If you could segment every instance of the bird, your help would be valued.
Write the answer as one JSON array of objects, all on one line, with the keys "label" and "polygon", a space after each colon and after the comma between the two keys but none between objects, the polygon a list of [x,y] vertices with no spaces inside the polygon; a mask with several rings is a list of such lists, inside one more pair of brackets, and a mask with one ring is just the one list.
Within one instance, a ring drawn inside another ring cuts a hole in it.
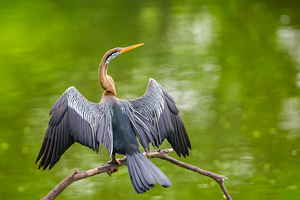
[{"label": "bird", "polygon": [[139,142],[147,153],[149,150],[149,143],[154,147],[158,148],[166,138],[178,156],[183,157],[189,156],[189,149],[191,149],[191,144],[186,129],[180,116],[174,100],[168,92],[155,80],[151,78],[149,79],[146,91],[143,96],[130,100],[117,99],[115,85],[112,77],[107,74],[108,66],[111,60],[128,51],[134,49],[143,45],[143,43],[122,48],[122,47],[114,48],[106,52],[102,58],[100,63],[98,73],[100,85],[104,90],[99,103],[93,103],[88,100],[73,86],[69,87],[60,97],[53,106],[50,111],[50,119],[48,125],[36,162],[40,161],[38,169],[50,169],[56,164],[67,149],[76,142],[81,144],[90,148],[98,153],[102,144],[100,156],[105,146],[111,159],[108,163],[115,164],[120,163],[115,154],[122,154],[126,156],[127,165],[130,179],[134,189],[137,193],[144,193],[151,188],[154,188],[155,182],[164,187],[170,187],[172,184],[168,177],[153,163],[139,151]]}]

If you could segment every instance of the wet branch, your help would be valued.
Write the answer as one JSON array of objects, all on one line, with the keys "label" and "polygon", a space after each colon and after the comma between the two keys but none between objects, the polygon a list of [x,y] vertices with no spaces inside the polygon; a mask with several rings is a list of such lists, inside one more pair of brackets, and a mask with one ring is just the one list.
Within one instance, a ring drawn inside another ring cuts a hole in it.
[{"label": "wet branch", "polygon": [[[100,167],[80,172],[77,170],[72,174],[67,177],[63,180],[57,185],[42,199],[40,200],[52,200],[56,198],[65,188],[74,182],[85,178],[106,172],[115,170],[115,169],[124,165],[126,165],[126,157],[125,157],[119,160],[121,165],[113,164],[106,164]],[[195,172],[209,177],[215,180],[220,186],[224,194],[224,198],[229,199],[227,200],[232,200],[224,184],[224,180],[228,178],[223,175],[216,174],[212,172],[201,169],[197,167],[180,161],[168,155],[167,154],[175,151],[172,149],[164,149],[166,150],[150,151],[147,155],[148,158],[159,158],[170,162],[174,164],[187,169]],[[145,152],[144,155],[146,155]]]}]

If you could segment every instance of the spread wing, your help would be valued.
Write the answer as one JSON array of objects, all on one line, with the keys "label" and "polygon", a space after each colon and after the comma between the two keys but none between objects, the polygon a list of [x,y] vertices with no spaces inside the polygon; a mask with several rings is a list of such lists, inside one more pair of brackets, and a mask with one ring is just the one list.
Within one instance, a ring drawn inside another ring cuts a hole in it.
[{"label": "spread wing", "polygon": [[177,154],[179,156],[183,155],[184,157],[189,154],[188,148],[191,149],[190,141],[183,123],[178,110],[173,99],[161,85],[155,80],[150,78],[148,84],[145,94],[142,97],[135,99],[129,101],[132,105],[135,110],[149,120],[155,128],[159,135],[158,139],[154,139],[157,146],[161,144],[166,137],[169,142]]},{"label": "spread wing", "polygon": [[38,156],[36,162],[40,160],[39,168],[43,167],[44,171],[49,165],[49,170],[58,162],[62,154],[75,142],[77,142],[92,149],[98,153],[99,149],[99,144],[103,144],[101,153],[104,147],[106,147],[110,156],[111,156],[113,147],[113,138],[111,118],[112,116],[112,109],[110,104],[100,103],[93,103],[89,101],[84,97],[81,94],[75,87],[69,87],[62,95],[53,106],[50,112],[51,118]]},{"label": "spread wing", "polygon": [[134,109],[132,105],[129,101],[123,101],[119,104],[123,113],[127,115],[130,121],[134,131],[145,151],[148,152],[149,150],[149,143],[152,143],[153,146],[158,147],[159,147],[157,143],[154,141],[158,140],[158,136],[159,136],[156,130],[149,120]]}]

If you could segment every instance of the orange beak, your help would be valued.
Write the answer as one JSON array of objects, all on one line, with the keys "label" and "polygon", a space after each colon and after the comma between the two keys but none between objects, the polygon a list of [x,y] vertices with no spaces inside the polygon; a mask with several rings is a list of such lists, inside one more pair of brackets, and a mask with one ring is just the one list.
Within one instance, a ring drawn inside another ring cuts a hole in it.
[{"label": "orange beak", "polygon": [[121,48],[123,49],[119,51],[122,53],[123,53],[127,51],[131,50],[138,47],[142,46],[144,43],[140,43],[142,44],[138,44],[123,48]]}]

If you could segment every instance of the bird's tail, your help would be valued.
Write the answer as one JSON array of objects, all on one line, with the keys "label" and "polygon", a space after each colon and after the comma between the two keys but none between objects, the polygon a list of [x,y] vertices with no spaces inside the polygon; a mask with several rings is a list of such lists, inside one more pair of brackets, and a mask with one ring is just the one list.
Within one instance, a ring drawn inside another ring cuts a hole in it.
[{"label": "bird's tail", "polygon": [[149,189],[154,187],[155,181],[164,187],[169,187],[173,184],[171,182],[165,174],[146,157],[141,153],[137,152],[136,153],[130,154],[126,154],[127,163],[129,174],[132,184],[134,188],[137,193],[144,193]]}]

